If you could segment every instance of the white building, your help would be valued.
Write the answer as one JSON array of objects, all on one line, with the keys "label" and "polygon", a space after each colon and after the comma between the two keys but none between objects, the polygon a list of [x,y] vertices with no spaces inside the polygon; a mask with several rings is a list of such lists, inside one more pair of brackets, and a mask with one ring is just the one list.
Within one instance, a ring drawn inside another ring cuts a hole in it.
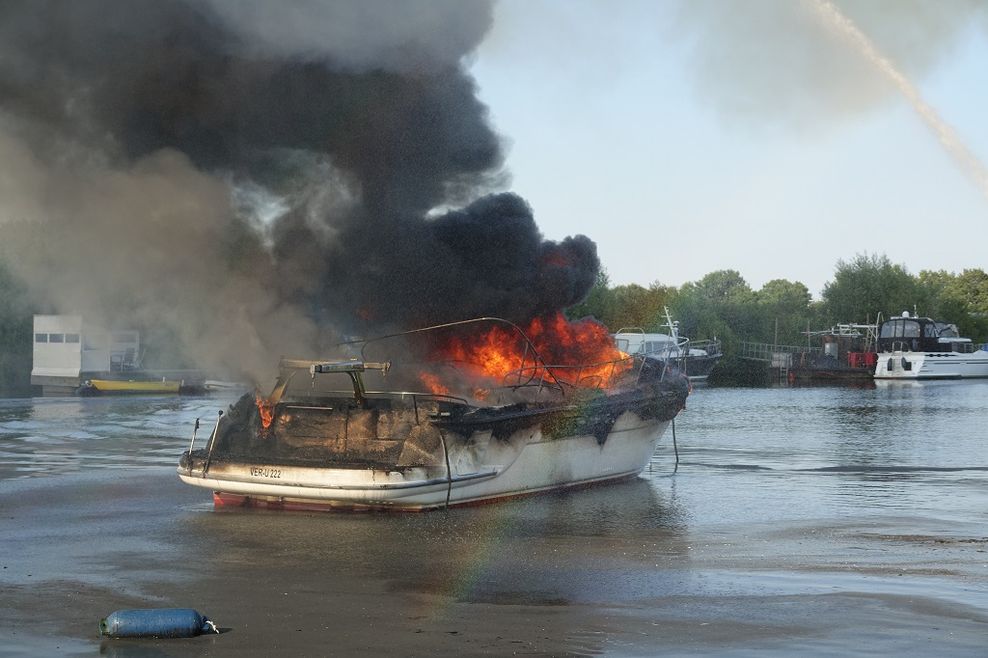
[{"label": "white building", "polygon": [[44,394],[70,393],[86,379],[101,374],[138,370],[140,358],[140,335],[136,330],[116,330],[110,331],[85,323],[82,317],[77,315],[34,315],[33,367],[31,377],[32,385],[42,386]]}]

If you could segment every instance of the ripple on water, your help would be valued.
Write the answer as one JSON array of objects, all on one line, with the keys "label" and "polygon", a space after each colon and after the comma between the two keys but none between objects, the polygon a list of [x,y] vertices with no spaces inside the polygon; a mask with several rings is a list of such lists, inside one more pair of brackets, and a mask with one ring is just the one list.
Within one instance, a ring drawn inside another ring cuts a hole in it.
[{"label": "ripple on water", "polygon": [[123,468],[158,468],[164,465],[173,465],[186,447],[195,418],[203,415],[205,409],[225,409],[230,400],[157,398],[116,400],[110,399],[38,399],[0,400],[0,446],[4,461],[0,478],[58,474],[90,469]]}]

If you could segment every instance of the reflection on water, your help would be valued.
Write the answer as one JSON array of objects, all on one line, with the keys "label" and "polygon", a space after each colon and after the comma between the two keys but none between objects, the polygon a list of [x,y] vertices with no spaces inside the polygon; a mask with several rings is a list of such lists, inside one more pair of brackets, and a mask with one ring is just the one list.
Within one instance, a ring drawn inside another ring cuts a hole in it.
[{"label": "reflection on water", "polygon": [[631,599],[655,595],[655,580],[682,579],[682,574],[655,573],[659,563],[663,569],[687,565],[690,552],[683,511],[644,479],[586,490],[535,496],[497,504],[420,514],[296,514],[237,509],[200,513],[183,523],[190,536],[200,538],[199,555],[224,555],[222,563],[210,565],[210,570],[242,570],[244,564],[262,570],[300,564],[319,565],[317,572],[383,580],[391,591],[428,593],[466,602],[562,604]]},{"label": "reflection on water", "polygon": [[[983,438],[983,424],[988,417],[988,382],[881,382],[872,389],[849,388],[703,389],[692,396],[687,410],[677,420],[682,465],[676,483],[691,499],[685,505],[695,521],[745,517],[754,521],[806,517],[855,517],[893,511],[983,517],[988,505],[988,443]],[[732,497],[719,496],[713,503],[702,494],[730,490]],[[659,455],[652,461],[669,463]],[[751,499],[756,490],[761,504]]]},{"label": "reflection on water", "polygon": [[0,400],[0,479],[36,475],[46,475],[104,468],[112,469],[157,467],[174,464],[179,453],[187,447],[195,417],[212,418],[216,412],[229,404],[228,399],[128,396],[97,398],[45,398]]}]

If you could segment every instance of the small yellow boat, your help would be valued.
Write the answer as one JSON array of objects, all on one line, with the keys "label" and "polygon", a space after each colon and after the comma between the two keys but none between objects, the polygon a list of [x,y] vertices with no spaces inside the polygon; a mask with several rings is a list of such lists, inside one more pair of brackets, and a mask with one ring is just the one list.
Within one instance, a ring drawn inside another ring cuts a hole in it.
[{"label": "small yellow boat", "polygon": [[89,387],[96,390],[92,392],[119,394],[133,393],[138,394],[179,394],[182,383],[181,381],[159,380],[124,380],[102,379],[91,379],[86,381]]}]

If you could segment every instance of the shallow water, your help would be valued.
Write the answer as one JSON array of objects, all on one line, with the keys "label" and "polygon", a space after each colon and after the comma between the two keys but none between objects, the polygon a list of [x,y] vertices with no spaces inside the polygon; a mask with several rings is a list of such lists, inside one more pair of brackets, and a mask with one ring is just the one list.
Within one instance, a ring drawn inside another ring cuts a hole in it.
[{"label": "shallow water", "polygon": [[[931,514],[962,524],[988,521],[988,383],[934,382],[921,383],[880,382],[872,389],[830,387],[758,389],[709,389],[696,391],[677,423],[678,437],[683,447],[676,487],[690,489],[689,516],[695,525],[715,524],[745,516],[747,522],[796,521],[823,517],[861,519],[876,516]],[[706,489],[732,491],[730,496],[704,496]],[[653,459],[653,475],[658,464],[668,464],[665,454]]]},{"label": "shallow water", "polygon": [[[238,595],[225,591],[243,579],[244,563],[254,570],[251,592],[274,588],[312,606],[330,589],[336,597],[366,595],[369,586],[389,597],[446,601],[426,617],[449,625],[461,607],[552,611],[560,625],[529,641],[529,653],[559,654],[654,655],[659,635],[665,652],[752,655],[800,653],[910,653],[910,647],[935,647],[940,655],[970,655],[988,630],[988,382],[888,383],[869,388],[696,389],[675,424],[679,469],[668,433],[640,480],[474,508],[412,515],[297,514],[213,510],[208,492],[179,484],[174,472],[179,454],[188,447],[194,420],[201,417],[200,446],[227,399],[162,397],[0,400],[0,500],[8,526],[0,536],[4,582],[22,589],[23,600],[0,599],[0,607],[30,612],[32,590],[42,582],[104,587],[140,600],[167,600],[166,584],[197,583],[207,573],[216,611],[235,617]],[[470,649],[442,637],[422,646],[455,652]],[[256,636],[236,649],[274,650]],[[65,647],[80,639],[62,630]],[[232,654],[237,639],[222,639]],[[416,617],[395,624],[426,624]]]},{"label": "shallow water", "polygon": [[[692,528],[728,523],[796,522],[809,518],[860,518],[902,513],[939,515],[961,523],[986,521],[988,506],[988,382],[942,382],[918,383],[881,382],[874,388],[815,387],[755,389],[697,388],[675,424],[680,463],[677,471],[669,431],[642,477],[653,493],[670,501]],[[47,398],[0,400],[0,479],[46,476],[99,469],[132,470],[172,468],[191,439],[195,418],[202,419],[197,445],[203,445],[219,410],[227,408],[230,398],[108,397],[104,398]]]}]

